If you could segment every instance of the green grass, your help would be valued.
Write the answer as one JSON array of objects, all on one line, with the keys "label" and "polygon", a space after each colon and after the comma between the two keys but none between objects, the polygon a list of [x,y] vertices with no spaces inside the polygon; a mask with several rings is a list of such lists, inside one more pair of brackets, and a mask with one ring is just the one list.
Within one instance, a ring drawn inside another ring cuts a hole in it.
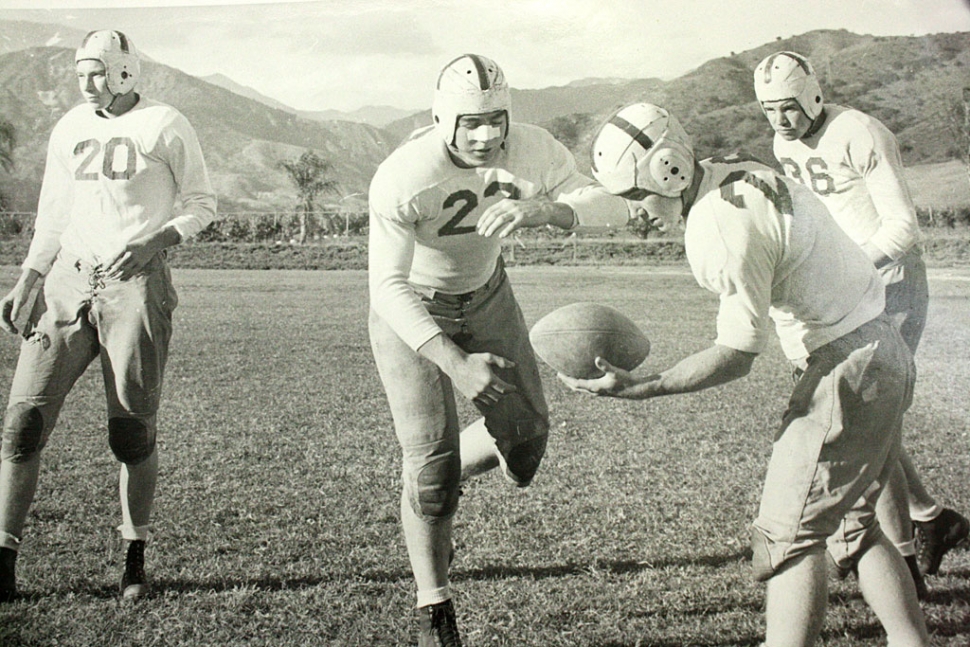
[{"label": "green grass", "polygon": [[[118,606],[115,591],[121,561],[115,463],[107,447],[100,375],[90,370],[74,388],[50,443],[18,568],[24,600],[0,608],[0,645],[403,645],[409,643],[413,586],[398,523],[399,458],[388,409],[374,368],[366,333],[366,275],[362,272],[175,270],[181,297],[160,422],[161,478],[149,564],[156,594],[133,609]],[[546,460],[532,488],[516,490],[491,473],[466,488],[456,525],[457,558],[452,572],[466,645],[606,646],[754,645],[762,640],[764,589],[750,578],[746,529],[755,513],[771,438],[786,401],[789,381],[785,362],[775,344],[743,381],[702,393],[641,403],[609,402],[572,394],[543,368],[554,428]],[[941,500],[966,512],[970,507],[967,407],[970,388],[970,271],[933,270],[930,323],[917,358],[921,377],[906,440],[928,485]],[[716,301],[679,268],[512,268],[512,281],[529,323],[569,301],[596,300],[626,311],[654,342],[646,368],[659,368],[712,342]],[[924,605],[937,646],[970,643],[970,553],[948,555]],[[844,647],[880,643],[883,633],[851,582],[833,582],[824,645]],[[18,350],[15,337],[0,337],[0,395],[5,399]],[[17,270],[0,267],[0,290],[9,289]]]}]

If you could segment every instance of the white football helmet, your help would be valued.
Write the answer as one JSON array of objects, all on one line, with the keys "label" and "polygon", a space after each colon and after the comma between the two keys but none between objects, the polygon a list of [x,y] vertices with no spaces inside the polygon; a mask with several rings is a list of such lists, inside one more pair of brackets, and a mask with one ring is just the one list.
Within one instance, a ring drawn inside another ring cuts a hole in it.
[{"label": "white football helmet", "polygon": [[694,156],[690,139],[675,117],[662,108],[648,103],[636,103],[623,108],[603,125],[594,138],[591,150],[593,175],[610,193],[641,201],[647,192],[669,197],[677,197],[690,186],[694,172]]},{"label": "white football helmet", "polygon": [[795,100],[806,115],[813,120],[821,113],[824,106],[821,88],[813,67],[808,59],[794,52],[783,51],[767,56],[756,68],[754,74],[755,91],[759,103],[791,99]]},{"label": "white football helmet", "polygon": [[75,55],[75,63],[85,60],[98,60],[105,66],[108,91],[116,96],[125,94],[133,89],[140,75],[140,65],[138,56],[133,44],[123,33],[111,30],[101,30],[88,33]]},{"label": "white football helmet", "polygon": [[506,112],[506,131],[503,135],[507,135],[511,98],[510,88],[500,67],[492,60],[476,54],[465,54],[448,63],[442,70],[437,81],[432,109],[432,114],[436,128],[449,146],[454,146],[458,119],[463,115],[480,114],[501,110]]}]

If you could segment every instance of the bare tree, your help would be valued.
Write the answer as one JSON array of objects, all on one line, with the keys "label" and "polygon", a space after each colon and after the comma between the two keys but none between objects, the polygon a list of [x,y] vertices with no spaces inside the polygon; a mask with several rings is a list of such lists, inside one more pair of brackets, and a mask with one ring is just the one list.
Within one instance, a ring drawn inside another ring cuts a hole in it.
[{"label": "bare tree", "polygon": [[316,198],[320,193],[333,193],[337,191],[338,185],[336,181],[326,177],[332,170],[332,164],[327,160],[319,156],[311,150],[306,150],[298,160],[282,160],[279,164],[288,174],[297,189],[299,202],[299,231],[298,242],[302,244],[306,243],[308,216],[313,212]]}]

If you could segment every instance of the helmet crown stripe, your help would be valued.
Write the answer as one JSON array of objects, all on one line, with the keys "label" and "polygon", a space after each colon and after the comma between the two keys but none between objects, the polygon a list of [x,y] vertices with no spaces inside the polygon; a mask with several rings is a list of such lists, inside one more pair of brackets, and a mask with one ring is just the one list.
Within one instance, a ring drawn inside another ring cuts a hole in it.
[{"label": "helmet crown stripe", "polygon": [[481,58],[475,55],[468,55],[475,67],[479,80],[479,89],[486,90],[490,89],[490,83],[485,65]]},{"label": "helmet crown stripe", "polygon": [[646,150],[650,150],[656,143],[639,128],[635,126],[625,119],[615,115],[609,122],[619,128],[626,133]]}]

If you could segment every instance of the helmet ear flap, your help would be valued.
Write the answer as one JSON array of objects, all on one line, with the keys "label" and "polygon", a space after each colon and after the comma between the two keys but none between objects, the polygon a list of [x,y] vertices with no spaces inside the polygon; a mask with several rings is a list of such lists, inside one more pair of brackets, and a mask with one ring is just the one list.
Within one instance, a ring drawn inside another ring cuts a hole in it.
[{"label": "helmet ear flap", "polygon": [[691,152],[677,141],[661,140],[650,154],[647,165],[654,184],[663,189],[663,194],[674,195],[681,193],[689,187],[692,179],[694,158]]}]

